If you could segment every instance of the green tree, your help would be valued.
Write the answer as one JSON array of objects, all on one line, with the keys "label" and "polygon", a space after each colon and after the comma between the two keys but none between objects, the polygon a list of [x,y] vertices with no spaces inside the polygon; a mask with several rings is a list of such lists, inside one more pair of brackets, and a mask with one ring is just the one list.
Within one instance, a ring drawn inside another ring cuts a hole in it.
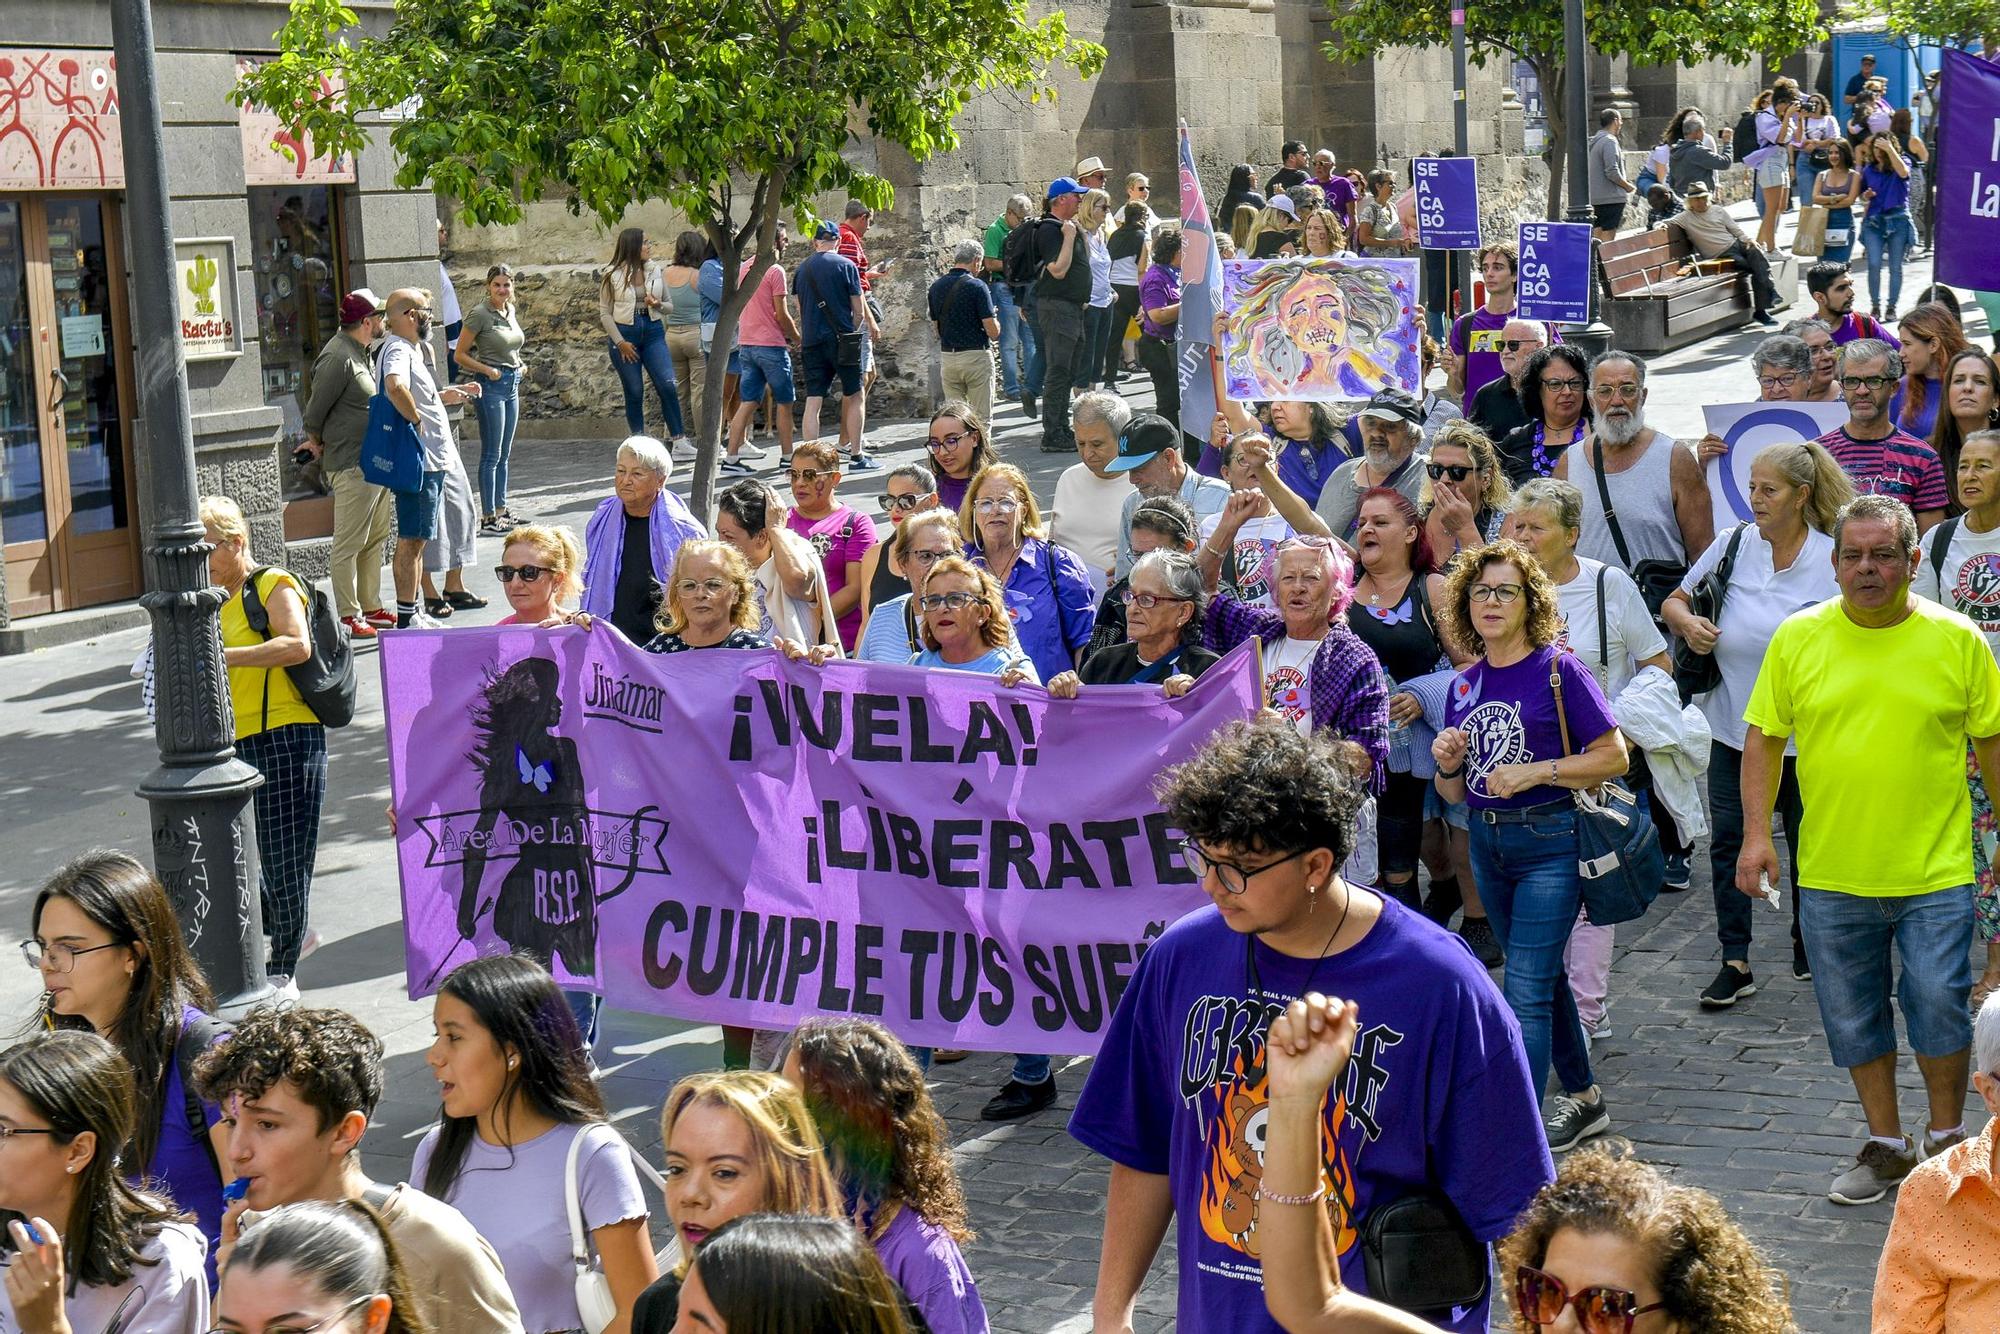
[{"label": "green tree", "polygon": [[[1621,0],[1585,0],[1585,30],[1595,51],[1627,55],[1637,65],[1695,64],[1715,57],[1741,63],[1756,56],[1789,54],[1825,36],[1817,0],[1732,0],[1715,4],[1626,3]],[[1549,218],[1559,219],[1566,150],[1564,0],[1509,0],[1465,6],[1469,62],[1483,67],[1496,53],[1530,62],[1539,78],[1549,124],[1551,181],[1548,197]],[[1329,0],[1341,37],[1323,46],[1330,59],[1355,61],[1370,58],[1386,48],[1448,45],[1451,40],[1450,14],[1455,0]],[[1950,0],[1973,7],[1992,0]],[[1932,0],[1900,0],[1917,6]]]},{"label": "green tree", "polygon": [[1991,0],[1865,0],[1842,8],[1842,18],[1864,19],[1878,17],[1884,20],[1888,31],[1913,44],[1930,43],[1954,47],[2000,50],[2000,8]]},{"label": "green tree", "polygon": [[[342,0],[292,0],[277,56],[244,77],[237,94],[275,110],[309,135],[320,151],[359,149],[370,138],[356,114],[405,104],[413,110],[387,134],[400,160],[397,183],[447,194],[469,223],[515,222],[526,203],[550,196],[613,227],[631,205],[665,199],[704,231],[723,266],[724,293],[715,342],[729,346],[739,315],[774,256],[775,225],[786,211],[803,220],[812,197],[837,190],[881,209],[891,204],[891,184],[842,156],[861,129],[921,161],[958,145],[954,121],[974,95],[1001,88],[1052,98],[1051,73],[1062,64],[1089,78],[1103,66],[1104,48],[1070,38],[1062,11],[1031,20],[1026,0],[450,0],[401,0],[387,35],[369,36]],[[725,358],[708,362],[693,505],[704,516],[713,500]],[[323,76],[345,91],[323,96]],[[737,280],[746,253],[753,266]]]}]

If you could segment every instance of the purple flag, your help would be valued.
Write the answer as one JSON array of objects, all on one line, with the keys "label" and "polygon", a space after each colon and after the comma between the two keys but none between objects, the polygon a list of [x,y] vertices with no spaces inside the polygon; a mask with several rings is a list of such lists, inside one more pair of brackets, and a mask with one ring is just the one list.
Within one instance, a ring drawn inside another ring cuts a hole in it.
[{"label": "purple flag", "polygon": [[1194,161],[1188,128],[1183,121],[1179,128],[1179,188],[1183,225],[1181,310],[1176,326],[1177,373],[1180,392],[1180,425],[1183,433],[1206,443],[1218,408],[1211,362],[1214,349],[1214,318],[1220,308],[1220,256]]},{"label": "purple flag", "polygon": [[1942,54],[1936,188],[1936,277],[1942,283],[1985,291],[2000,291],[2000,66],[1961,51],[1945,50]]},{"label": "purple flag", "polygon": [[777,1028],[817,1014],[877,1017],[911,1044],[1083,1054],[1093,1052],[1140,955],[1166,925],[1206,902],[1150,789],[1160,768],[1186,758],[1226,721],[1251,716],[1261,703],[1254,659],[1239,649],[1178,701],[1151,687],[1089,687],[1073,702],[970,674],[842,660],[816,670],[770,651],[650,655],[603,630],[499,628],[385,635],[381,654],[411,997],[431,993],[452,967],[480,954],[520,951],[549,960],[559,980],[627,1008],[693,1019]]}]

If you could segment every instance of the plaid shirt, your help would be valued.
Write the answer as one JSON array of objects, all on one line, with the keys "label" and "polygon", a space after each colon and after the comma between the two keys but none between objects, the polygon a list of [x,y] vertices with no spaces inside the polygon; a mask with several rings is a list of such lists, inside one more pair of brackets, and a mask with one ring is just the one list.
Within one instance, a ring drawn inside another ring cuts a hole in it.
[{"label": "plaid shirt", "polygon": [[[1388,753],[1388,682],[1372,650],[1343,623],[1331,625],[1311,663],[1310,710],[1313,727],[1359,744],[1370,756],[1374,773],[1373,787],[1380,791]],[[1224,592],[1212,598],[1205,627],[1206,646],[1222,655],[1254,636],[1266,651],[1287,637],[1283,619],[1279,612],[1242,604]]]}]

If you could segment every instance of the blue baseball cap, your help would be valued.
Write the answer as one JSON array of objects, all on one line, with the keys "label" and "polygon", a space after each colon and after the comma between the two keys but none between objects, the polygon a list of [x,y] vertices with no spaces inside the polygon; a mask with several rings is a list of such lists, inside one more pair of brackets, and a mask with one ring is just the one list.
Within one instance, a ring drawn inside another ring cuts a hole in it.
[{"label": "blue baseball cap", "polygon": [[840,235],[838,226],[830,221],[822,220],[817,223],[813,233],[813,239],[817,241],[837,241]]},{"label": "blue baseball cap", "polygon": [[1089,193],[1088,187],[1081,186],[1074,178],[1065,176],[1054,180],[1050,185],[1046,193],[1046,198],[1051,200],[1070,195],[1080,195]]}]

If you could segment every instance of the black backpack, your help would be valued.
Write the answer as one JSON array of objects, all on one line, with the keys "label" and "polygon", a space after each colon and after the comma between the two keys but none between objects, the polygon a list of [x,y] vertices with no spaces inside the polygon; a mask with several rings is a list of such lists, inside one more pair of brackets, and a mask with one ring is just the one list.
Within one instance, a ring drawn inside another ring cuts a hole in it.
[{"label": "black backpack", "polygon": [[1005,279],[1018,292],[1034,282],[1041,275],[1035,239],[1039,221],[1028,220],[1015,227],[1004,240],[1001,249],[1002,272]]},{"label": "black backpack", "polygon": [[[310,656],[304,661],[285,668],[296,688],[322,724],[332,729],[347,725],[354,717],[356,688],[352,649],[347,629],[340,621],[330,597],[316,585],[300,579],[307,594],[306,618],[310,639]],[[242,596],[246,618],[250,628],[268,640],[271,636],[269,616],[257,588],[258,578],[275,567],[266,566],[256,568],[245,582]],[[266,720],[268,724],[268,674],[265,695]]]},{"label": "black backpack", "polygon": [[1739,118],[1733,132],[1731,148],[1731,155],[1734,162],[1743,162],[1748,154],[1758,148],[1757,116],[1754,111],[1745,111]]}]

